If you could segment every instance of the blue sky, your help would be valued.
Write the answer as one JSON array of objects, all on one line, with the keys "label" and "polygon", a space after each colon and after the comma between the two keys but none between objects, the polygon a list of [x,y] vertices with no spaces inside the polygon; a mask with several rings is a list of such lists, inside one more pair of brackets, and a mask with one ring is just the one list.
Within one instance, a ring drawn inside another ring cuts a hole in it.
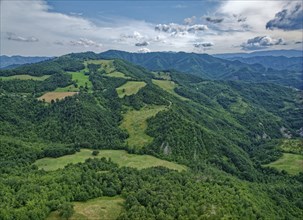
[{"label": "blue sky", "polygon": [[1,44],[0,51],[1,55],[38,55],[55,56],[73,52],[91,51],[98,52],[114,49],[135,52],[166,51],[180,51],[204,53],[249,52],[259,50],[286,49],[302,49],[302,1],[264,1],[260,0],[252,1],[231,0],[221,1],[216,0],[200,1],[109,1],[39,0],[13,1],[3,0],[1,4]]}]

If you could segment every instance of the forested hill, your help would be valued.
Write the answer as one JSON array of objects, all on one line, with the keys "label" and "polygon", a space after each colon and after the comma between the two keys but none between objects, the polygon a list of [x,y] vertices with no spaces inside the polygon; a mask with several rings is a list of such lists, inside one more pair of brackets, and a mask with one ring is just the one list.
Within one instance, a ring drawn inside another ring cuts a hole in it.
[{"label": "forested hill", "polygon": [[245,58],[239,57],[234,57],[228,58],[226,59],[233,60],[237,60],[243,63],[252,64],[261,64],[265,67],[267,68],[271,68],[279,70],[288,70],[295,71],[299,73],[303,73],[303,57],[295,57],[275,56],[256,56],[254,57],[249,57]]},{"label": "forested hill", "polygon": [[[0,219],[44,219],[50,216],[74,217],[80,214],[79,207],[89,205],[91,198],[112,201],[117,199],[123,203],[114,210],[116,218],[123,219],[267,219],[300,219],[303,215],[303,174],[298,164],[302,163],[302,101],[299,90],[270,83],[252,83],[240,81],[209,80],[196,75],[182,73],[174,70],[152,71],[120,59],[102,59],[104,54],[87,53],[71,54],[34,64],[24,65],[11,70],[0,70]],[[207,67],[209,72],[219,59],[206,55],[193,55]],[[221,68],[229,62],[234,65],[238,62],[222,61]],[[164,60],[172,62],[167,53]],[[89,213],[97,212],[92,208]],[[135,59],[136,55],[128,54]],[[84,216],[89,219],[93,216]]]},{"label": "forested hill", "polygon": [[30,63],[35,63],[50,59],[52,58],[50,57],[34,57],[16,56],[9,56],[1,55],[0,58],[0,69],[3,68],[8,67],[12,65],[20,65]]},{"label": "forested hill", "polygon": [[234,61],[217,58],[206,54],[202,54],[179,52],[178,53],[172,52],[154,52],[142,54],[140,53],[129,53],[127,52],[110,50],[100,54],[101,57],[112,58],[118,58],[126,60],[135,64],[140,65],[150,70],[163,70],[174,69],[181,72],[195,75],[206,79],[223,80],[237,80],[251,82],[269,82],[302,89],[303,82],[302,79],[302,67],[299,72],[297,69],[293,70],[293,68],[280,70],[265,67],[260,64],[251,64],[243,63],[237,60]]}]

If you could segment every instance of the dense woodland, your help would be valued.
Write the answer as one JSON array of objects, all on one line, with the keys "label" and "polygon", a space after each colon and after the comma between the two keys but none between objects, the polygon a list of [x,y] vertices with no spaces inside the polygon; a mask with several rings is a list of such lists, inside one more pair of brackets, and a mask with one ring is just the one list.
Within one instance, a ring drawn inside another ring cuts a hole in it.
[{"label": "dense woodland", "polygon": [[[44,81],[24,80],[14,80],[0,81],[0,219],[44,219],[54,210],[69,210],[73,201],[86,201],[91,198],[120,195],[125,199],[124,207],[119,219],[287,219],[301,219],[303,215],[303,173],[293,176],[275,169],[262,166],[281,157],[282,151],[275,146],[283,136],[282,127],[288,135],[299,138],[303,120],[302,101],[297,90],[270,83],[250,83],[238,81],[220,81],[206,80],[197,76],[171,71],[164,72],[178,85],[174,90],[177,95],[169,93],[151,82],[155,75],[143,68],[121,60],[114,60],[115,69],[135,81],[144,81],[147,85],[135,94],[119,99],[116,88],[127,82],[127,78],[108,77],[101,69],[102,65],[89,64],[85,73],[93,84],[92,93],[82,90],[76,95],[49,103],[37,99],[41,94],[75,83],[65,71],[79,71],[85,68],[84,61],[99,58],[95,53],[82,53],[69,55],[34,64],[21,66],[15,69],[0,71],[1,76],[26,74],[34,76],[52,75]],[[40,170],[33,164],[37,159],[45,157],[59,157],[77,152],[81,148],[106,149],[124,149],[131,153],[148,154],[185,165],[190,169],[186,171],[178,172],[161,167],[139,170],[132,168],[121,168],[110,160],[102,159],[90,159],[81,164],[71,164],[63,169],[50,172]],[[146,105],[164,105],[168,108],[148,120],[146,133],[154,139],[146,146],[137,149],[129,148],[125,140],[129,137],[127,132],[119,127],[123,118],[123,114],[129,109],[139,110]]]}]

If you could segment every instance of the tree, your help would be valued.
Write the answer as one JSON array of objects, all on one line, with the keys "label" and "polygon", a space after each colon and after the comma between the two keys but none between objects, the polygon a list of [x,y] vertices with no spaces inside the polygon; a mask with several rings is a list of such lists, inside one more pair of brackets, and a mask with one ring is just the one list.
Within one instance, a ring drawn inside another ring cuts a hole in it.
[{"label": "tree", "polygon": [[92,153],[93,156],[97,156],[100,152],[96,150],[95,149]]},{"label": "tree", "polygon": [[73,215],[74,211],[74,209],[73,204],[69,203],[63,203],[59,208],[59,215],[63,218],[68,219]]}]

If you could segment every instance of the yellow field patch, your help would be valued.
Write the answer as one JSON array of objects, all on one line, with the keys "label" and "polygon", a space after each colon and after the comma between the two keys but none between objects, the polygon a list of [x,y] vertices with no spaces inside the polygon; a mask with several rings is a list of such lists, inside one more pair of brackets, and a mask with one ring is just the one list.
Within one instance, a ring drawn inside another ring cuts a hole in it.
[{"label": "yellow field patch", "polygon": [[46,102],[51,102],[52,100],[56,101],[56,99],[57,99],[61,100],[65,98],[65,97],[72,96],[78,93],[79,92],[48,92],[46,93],[37,99],[40,100],[44,100]]},{"label": "yellow field patch", "polygon": [[[99,220],[113,220],[117,219],[123,208],[124,199],[118,196],[114,197],[102,197],[94,199],[89,200],[85,202],[74,202],[74,214],[68,219],[71,220],[92,220],[90,219]],[[54,211],[56,212],[52,212],[48,217],[47,220],[59,220],[64,219],[59,216],[59,215],[58,211]]]}]

